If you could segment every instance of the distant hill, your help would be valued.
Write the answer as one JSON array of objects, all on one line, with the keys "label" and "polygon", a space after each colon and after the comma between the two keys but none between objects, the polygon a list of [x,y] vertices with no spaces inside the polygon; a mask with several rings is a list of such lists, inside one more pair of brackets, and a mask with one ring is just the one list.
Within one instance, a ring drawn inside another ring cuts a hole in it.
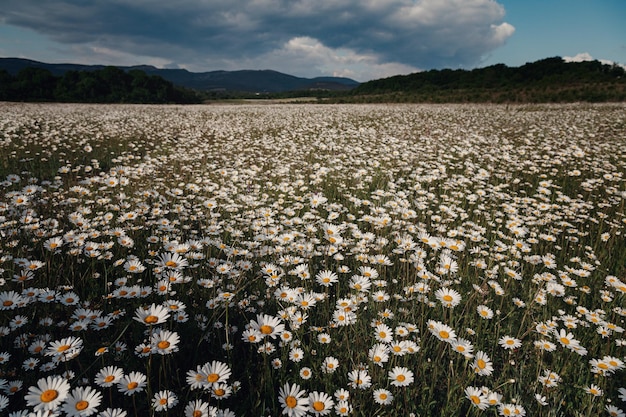
[{"label": "distant hill", "polygon": [[470,70],[452,69],[433,70],[369,81],[360,85],[338,100],[354,102],[566,102],[585,101],[589,102],[626,101],[626,72],[622,66],[604,64],[598,61],[566,62],[561,57],[551,57],[517,67],[511,67],[501,64]]},{"label": "distant hill", "polygon": [[[188,71],[184,69],[161,69],[147,65],[137,66],[117,66],[122,70],[126,71],[139,70],[149,75],[156,75],[178,86],[201,91],[231,91],[272,93],[301,90],[318,90],[345,91],[357,87],[359,83],[349,78],[333,77],[302,78],[270,70],[213,71],[197,73]],[[53,64],[18,58],[0,58],[0,69],[5,69],[10,75],[15,75],[25,67],[46,69],[56,76],[61,76],[70,71],[93,71],[105,69],[105,65]]]}]

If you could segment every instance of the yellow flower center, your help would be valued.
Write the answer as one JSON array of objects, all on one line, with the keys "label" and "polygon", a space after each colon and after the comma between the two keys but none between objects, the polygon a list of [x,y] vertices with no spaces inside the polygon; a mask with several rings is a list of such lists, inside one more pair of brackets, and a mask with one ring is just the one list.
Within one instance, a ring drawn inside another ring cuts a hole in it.
[{"label": "yellow flower center", "polygon": [[195,410],[192,415],[192,417],[201,417],[203,413],[202,412],[201,410]]},{"label": "yellow flower center", "polygon": [[138,382],[133,381],[127,384],[127,388],[128,390],[132,390],[138,387]]},{"label": "yellow flower center", "polygon": [[442,329],[439,333],[439,335],[442,339],[446,339],[449,338],[449,333],[447,331],[443,330]]},{"label": "yellow flower center", "polygon": [[474,395],[473,394],[470,398],[473,403],[476,404],[480,404],[481,401],[479,397]]},{"label": "yellow flower center", "polygon": [[6,300],[3,302],[3,306],[7,307],[13,305],[13,301],[10,300]]},{"label": "yellow flower center", "polygon": [[170,342],[166,341],[160,341],[157,345],[158,348],[161,349],[166,349],[170,347]]},{"label": "yellow flower center", "polygon": [[477,367],[480,369],[484,369],[486,366],[486,362],[482,359],[478,359],[477,362]]},{"label": "yellow flower center", "polygon": [[89,407],[89,402],[82,400],[78,402],[77,402],[75,406],[76,410],[80,411],[84,410]]},{"label": "yellow flower center", "polygon": [[269,335],[270,334],[273,332],[273,327],[268,325],[262,325],[260,328],[261,333],[265,335]]},{"label": "yellow flower center", "polygon": [[324,410],[325,407],[323,402],[319,401],[315,401],[312,406],[314,410],[319,412],[320,411]]},{"label": "yellow flower center", "polygon": [[58,352],[63,352],[67,351],[70,347],[70,345],[61,345],[63,346],[59,346],[57,349]]},{"label": "yellow flower center", "polygon": [[173,261],[170,260],[165,263],[165,266],[170,267],[176,267],[177,265],[177,263]]},{"label": "yellow flower center", "polygon": [[570,344],[570,340],[569,339],[565,337],[561,337],[560,339],[561,343],[565,344],[563,345],[568,345]]},{"label": "yellow flower center", "polygon": [[154,324],[158,322],[158,317],[153,315],[150,315],[144,318],[144,322],[148,324]]},{"label": "yellow flower center", "polygon": [[207,381],[210,383],[214,383],[218,381],[219,379],[219,375],[215,373],[214,373],[207,375]]},{"label": "yellow flower center", "polygon": [[55,400],[58,396],[59,395],[58,391],[50,389],[45,391],[40,395],[40,400],[44,403],[48,403]]},{"label": "yellow flower center", "polygon": [[404,382],[406,379],[407,378],[403,375],[401,374],[396,377],[397,381],[402,382]]},{"label": "yellow flower center", "polygon": [[108,375],[104,378],[104,382],[107,383],[111,382],[116,378],[112,375]]},{"label": "yellow flower center", "polygon": [[225,394],[225,390],[220,388],[213,390],[214,394],[219,397],[224,396]]},{"label": "yellow flower center", "polygon": [[286,396],[285,402],[288,408],[295,408],[297,405],[297,399],[293,396],[288,396],[287,398]]},{"label": "yellow flower center", "polygon": [[386,400],[388,396],[387,395],[386,393],[381,393],[379,397],[380,399],[384,401],[385,400]]}]

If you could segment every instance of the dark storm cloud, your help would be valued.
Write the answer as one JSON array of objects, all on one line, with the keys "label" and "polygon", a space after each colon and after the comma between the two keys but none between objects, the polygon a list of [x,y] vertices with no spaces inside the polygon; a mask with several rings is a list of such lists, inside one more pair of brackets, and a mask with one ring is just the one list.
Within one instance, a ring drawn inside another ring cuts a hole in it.
[{"label": "dark storm cloud", "polygon": [[502,44],[513,32],[513,27],[504,22],[504,8],[494,1],[488,0],[255,0],[206,1],[116,0],[86,2],[82,0],[6,0],[0,18],[6,24],[32,29],[66,45],[86,45],[131,54],[157,57],[188,66],[205,66],[210,62],[226,65],[239,62],[257,65],[273,66],[270,60],[304,58],[293,53],[320,55],[323,49],[327,65],[332,66],[334,60],[348,65],[380,65],[393,64],[410,68],[427,68],[469,66],[477,64],[483,56]]}]

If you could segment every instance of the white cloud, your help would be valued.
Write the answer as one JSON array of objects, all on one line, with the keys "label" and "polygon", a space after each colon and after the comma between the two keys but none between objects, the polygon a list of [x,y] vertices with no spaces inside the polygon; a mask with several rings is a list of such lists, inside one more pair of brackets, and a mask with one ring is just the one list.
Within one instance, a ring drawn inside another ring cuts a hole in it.
[{"label": "white cloud", "polygon": [[396,62],[381,62],[375,54],[358,53],[348,48],[331,48],[325,45],[318,40],[310,37],[293,37],[280,48],[258,58],[263,61],[279,62],[279,67],[290,66],[300,73],[307,73],[311,76],[329,75],[352,78],[359,81],[365,81],[377,78],[381,78],[399,74],[407,74],[420,70],[412,66]]},{"label": "white cloud", "polygon": [[507,39],[511,37],[515,31],[515,27],[506,22],[501,23],[503,24],[497,25],[490,25],[493,33],[493,39],[497,45],[504,43]]},{"label": "white cloud", "polygon": [[617,65],[625,69],[626,69],[626,65],[624,64],[604,59],[595,59],[592,55],[587,52],[582,52],[572,56],[563,56],[562,59],[566,62],[579,62],[592,61],[596,60],[603,64],[610,65]]},{"label": "white cloud", "polygon": [[30,29],[61,45],[93,50],[93,58],[107,57],[121,65],[134,57],[148,57],[154,62],[169,62],[198,71],[222,69],[269,68],[301,76],[320,75],[320,71],[354,75],[361,80],[398,73],[412,72],[418,69],[472,67],[481,62],[486,55],[503,44],[514,32],[513,26],[504,21],[505,9],[495,0],[233,0],[227,2],[187,0],[164,2],[160,0],[116,0],[97,2],[77,0],[5,0],[0,16],[6,24]]}]

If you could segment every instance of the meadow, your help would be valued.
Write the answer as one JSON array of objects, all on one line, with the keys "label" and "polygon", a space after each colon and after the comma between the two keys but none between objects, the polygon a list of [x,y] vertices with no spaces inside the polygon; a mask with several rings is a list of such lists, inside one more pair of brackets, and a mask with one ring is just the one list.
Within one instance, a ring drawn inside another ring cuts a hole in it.
[{"label": "meadow", "polygon": [[10,416],[289,416],[624,416],[626,397],[626,340],[624,333],[626,310],[626,105],[237,105],[181,106],[42,104],[0,103],[0,414]]}]

